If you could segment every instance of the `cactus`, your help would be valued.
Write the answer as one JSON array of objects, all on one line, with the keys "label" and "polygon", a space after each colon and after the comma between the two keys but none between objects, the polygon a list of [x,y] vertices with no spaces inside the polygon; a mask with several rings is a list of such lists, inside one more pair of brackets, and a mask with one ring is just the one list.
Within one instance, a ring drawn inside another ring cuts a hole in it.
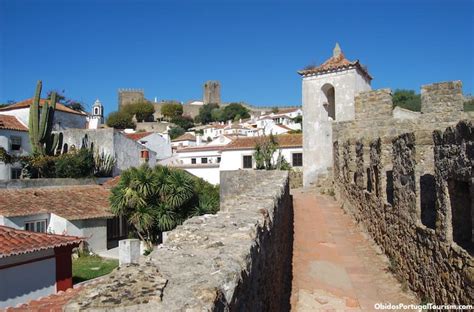
[{"label": "cactus", "polygon": [[52,129],[55,109],[57,98],[57,92],[52,92],[50,101],[44,103],[40,114],[40,101],[42,86],[42,82],[38,81],[34,98],[29,110],[29,130],[30,140],[33,152],[33,154],[42,155],[54,155],[57,148],[62,146],[62,133],[56,133],[52,134]]}]

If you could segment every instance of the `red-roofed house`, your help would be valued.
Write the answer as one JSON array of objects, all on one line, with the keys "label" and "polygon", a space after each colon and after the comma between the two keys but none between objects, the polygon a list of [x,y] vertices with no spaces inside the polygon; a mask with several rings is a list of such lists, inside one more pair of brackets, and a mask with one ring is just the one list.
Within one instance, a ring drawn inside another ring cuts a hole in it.
[{"label": "red-roofed house", "polygon": [[[24,123],[15,116],[3,115],[0,114],[0,147],[4,149],[7,153],[19,156],[20,155],[26,155],[31,152],[31,148],[29,142],[28,128]],[[20,164],[6,164],[0,161],[0,180],[18,179],[21,173],[21,168]]]},{"label": "red-roofed house", "polygon": [[[254,158],[255,147],[258,142],[264,140],[265,137],[239,137],[234,140],[223,148],[221,152],[221,157],[220,170],[225,171],[245,169],[252,169],[256,168],[255,157]],[[278,144],[279,151],[281,151],[281,154],[290,165],[292,167],[296,169],[301,169],[303,158],[303,142],[301,134],[286,134],[282,135],[276,135],[275,138]],[[274,155],[274,162],[278,156],[278,151]]]},{"label": "red-roofed house", "polygon": [[168,158],[172,156],[172,151],[168,135],[164,136],[159,133],[155,132],[137,132],[135,133],[126,133],[125,136],[139,143],[147,148],[152,151],[156,152],[156,157],[157,161],[162,160]]},{"label": "red-roofed house", "polygon": [[8,227],[0,226],[0,308],[18,305],[34,299],[72,288],[72,264],[71,257],[72,249],[78,246],[83,239],[79,237],[39,233],[15,229]]},{"label": "red-roofed house", "polygon": [[84,237],[87,247],[92,251],[97,252],[107,250],[108,245],[112,244],[111,240],[117,238],[115,234],[111,232],[112,221],[113,215],[109,207],[109,200],[110,190],[99,185],[73,185],[69,186],[55,186],[15,189],[0,189],[0,225],[37,232],[45,232],[57,234],[64,234]]},{"label": "red-roofed house", "polygon": [[[71,128],[79,128],[81,129],[86,128],[87,122],[87,115],[85,112],[81,112],[73,110],[63,105],[64,104],[57,103],[56,106],[54,119],[53,124],[53,130],[59,130]],[[23,101],[4,107],[0,108],[0,114],[5,115],[16,116],[20,121],[26,125],[28,125],[29,117],[29,112],[30,106],[33,102],[33,98],[30,98]],[[40,101],[40,106],[44,105],[47,100],[42,98]]]}]

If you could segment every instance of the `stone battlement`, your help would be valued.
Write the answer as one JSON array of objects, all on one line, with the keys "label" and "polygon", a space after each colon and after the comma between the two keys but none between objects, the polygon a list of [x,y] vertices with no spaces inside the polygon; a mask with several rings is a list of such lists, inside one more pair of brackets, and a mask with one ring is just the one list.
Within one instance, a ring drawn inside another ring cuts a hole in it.
[{"label": "stone battlement", "polygon": [[[413,127],[411,132],[393,135],[388,130],[383,137],[363,137],[364,133],[355,134],[350,137],[340,137],[334,141],[334,179],[337,195],[345,210],[349,211],[365,228],[390,259],[392,271],[425,301],[440,304],[471,304],[474,300],[474,261],[473,257],[474,189],[472,185],[474,158],[474,127],[471,122],[462,121],[442,131],[430,131]],[[455,89],[460,85],[454,83],[452,88],[446,84],[437,85],[434,90],[439,91],[439,100],[453,102],[447,91]],[[395,133],[405,130],[397,125]]]},{"label": "stone battlement", "polygon": [[[463,112],[463,107],[464,97],[462,93],[462,85],[461,81],[454,81],[450,82],[444,82],[425,85],[421,86],[421,114],[442,114],[444,118],[453,117],[459,119],[459,114]],[[377,90],[361,92],[355,97],[355,119],[362,121],[369,119],[383,119],[395,117],[393,110],[392,93],[391,89],[379,89]],[[454,114],[458,114],[457,116],[451,116]]]},{"label": "stone battlement", "polygon": [[109,311],[132,309],[139,311],[208,311],[223,310],[248,311],[252,310],[265,311],[289,310],[291,283],[291,267],[293,222],[292,213],[292,200],[289,192],[288,173],[283,171],[245,171],[222,172],[221,183],[223,198],[221,202],[221,211],[216,214],[191,218],[169,233],[168,238],[163,247],[156,250],[144,261],[137,266],[130,265],[119,268],[110,275],[103,278],[93,284],[87,285],[65,307],[66,311],[101,309]]}]

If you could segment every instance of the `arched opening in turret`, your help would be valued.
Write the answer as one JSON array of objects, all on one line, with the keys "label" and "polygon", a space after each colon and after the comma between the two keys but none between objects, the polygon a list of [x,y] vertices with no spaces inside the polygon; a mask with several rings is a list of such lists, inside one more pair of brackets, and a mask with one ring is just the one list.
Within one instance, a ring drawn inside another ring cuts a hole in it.
[{"label": "arched opening in turret", "polygon": [[328,117],[332,119],[332,120],[336,120],[335,101],[335,91],[334,86],[328,83],[327,83],[322,86],[321,91],[322,91],[324,95],[323,100],[323,106],[327,112],[328,113]]},{"label": "arched opening in turret", "polygon": [[95,115],[99,115],[99,108],[97,107],[94,108],[94,113]]}]

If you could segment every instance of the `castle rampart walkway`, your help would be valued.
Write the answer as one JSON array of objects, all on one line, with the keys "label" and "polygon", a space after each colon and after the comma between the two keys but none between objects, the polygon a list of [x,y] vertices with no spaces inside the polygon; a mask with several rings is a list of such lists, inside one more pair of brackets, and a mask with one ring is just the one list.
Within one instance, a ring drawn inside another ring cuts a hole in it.
[{"label": "castle rampart walkway", "polygon": [[418,300],[412,295],[403,290],[405,288],[389,272],[389,262],[376,247],[330,196],[317,195],[315,191],[307,192],[298,189],[292,193],[294,197],[294,237],[292,294],[291,299],[292,311],[373,311],[375,303],[392,303],[419,304]]}]

